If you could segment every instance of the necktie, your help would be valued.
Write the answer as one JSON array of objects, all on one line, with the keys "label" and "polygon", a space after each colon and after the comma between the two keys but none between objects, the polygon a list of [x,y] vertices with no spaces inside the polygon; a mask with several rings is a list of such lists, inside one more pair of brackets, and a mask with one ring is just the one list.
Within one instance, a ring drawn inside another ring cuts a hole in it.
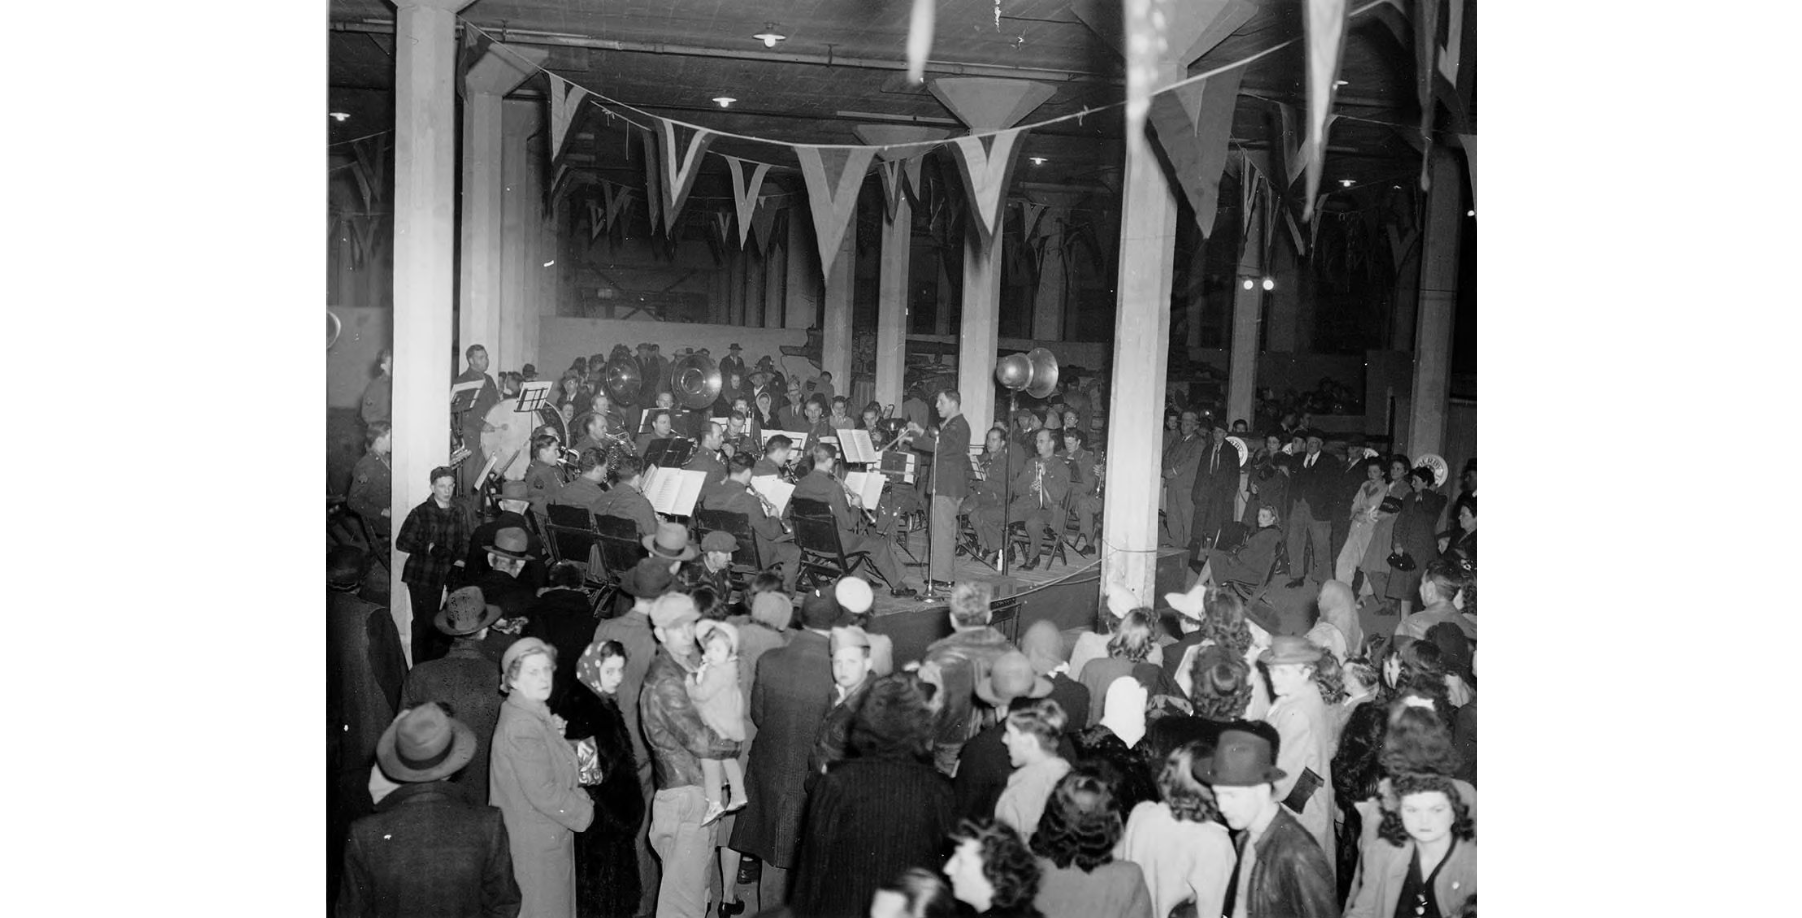
[{"label": "necktie", "polygon": [[1217,446],[1213,452],[1211,461],[1210,474],[1217,473],[1219,464],[1218,462],[1219,456],[1219,449]]},{"label": "necktie", "polygon": [[1228,882],[1222,910],[1222,918],[1232,918],[1234,911],[1245,844],[1249,834],[1243,831],[1235,845],[1235,863]]}]

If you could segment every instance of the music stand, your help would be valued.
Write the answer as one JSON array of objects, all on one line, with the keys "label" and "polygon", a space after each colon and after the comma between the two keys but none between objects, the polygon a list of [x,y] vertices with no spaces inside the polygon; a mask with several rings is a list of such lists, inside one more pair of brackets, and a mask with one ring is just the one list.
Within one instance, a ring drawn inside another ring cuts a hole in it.
[{"label": "music stand", "polygon": [[535,412],[544,407],[548,401],[555,381],[547,380],[523,382],[514,411],[518,413]]},{"label": "music stand", "polygon": [[485,384],[485,379],[455,384],[451,390],[451,410],[453,414],[460,414],[473,408],[480,391]]},{"label": "music stand", "polygon": [[644,458],[645,466],[673,467],[678,468],[683,466],[692,454],[695,445],[693,441],[682,438],[671,438],[653,440],[647,446]]}]

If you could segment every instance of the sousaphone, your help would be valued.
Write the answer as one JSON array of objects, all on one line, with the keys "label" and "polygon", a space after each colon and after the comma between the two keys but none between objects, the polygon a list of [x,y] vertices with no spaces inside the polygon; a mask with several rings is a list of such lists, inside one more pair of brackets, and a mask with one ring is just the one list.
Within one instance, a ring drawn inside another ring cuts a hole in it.
[{"label": "sousaphone", "polygon": [[1035,398],[1045,398],[1055,391],[1059,375],[1058,361],[1051,352],[1042,347],[1033,349],[1025,354],[1011,354],[999,360],[996,371],[996,378],[1004,388],[1015,391],[1023,391]]},{"label": "sousaphone", "polygon": [[618,352],[607,362],[604,373],[604,386],[616,405],[630,405],[635,403],[644,385],[644,372],[638,360],[628,352]]},{"label": "sousaphone", "polygon": [[723,387],[722,375],[711,357],[697,353],[692,353],[677,360],[671,367],[671,387],[679,405],[690,410],[698,410],[710,407],[718,399]]}]

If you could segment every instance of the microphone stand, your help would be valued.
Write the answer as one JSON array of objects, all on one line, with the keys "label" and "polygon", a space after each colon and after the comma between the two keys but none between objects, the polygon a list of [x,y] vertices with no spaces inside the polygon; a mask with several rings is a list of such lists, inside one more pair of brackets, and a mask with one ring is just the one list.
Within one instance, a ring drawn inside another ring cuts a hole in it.
[{"label": "microphone stand", "polygon": [[1010,429],[1010,433],[1004,436],[1004,446],[1008,451],[1003,458],[1003,499],[1002,503],[1003,529],[1002,562],[1001,575],[1008,576],[1011,566],[1011,536],[1009,530],[1011,524],[1009,518],[1011,511],[1011,472],[1007,458],[1011,456],[1011,429],[1013,418],[1017,410],[1017,390],[1010,389],[1009,409],[1007,425]]}]

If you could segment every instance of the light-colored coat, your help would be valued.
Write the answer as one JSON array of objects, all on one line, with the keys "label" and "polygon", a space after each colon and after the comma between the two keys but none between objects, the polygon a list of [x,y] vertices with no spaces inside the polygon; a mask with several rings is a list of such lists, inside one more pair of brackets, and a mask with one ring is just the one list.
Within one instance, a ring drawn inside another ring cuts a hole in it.
[{"label": "light-colored coat", "polygon": [[[1395,914],[1397,905],[1416,847],[1412,840],[1400,848],[1378,838],[1374,844],[1366,847],[1363,854],[1364,885],[1349,900],[1343,918],[1386,918]],[[1434,896],[1441,915],[1455,915],[1477,891],[1477,843],[1459,840],[1453,846],[1433,883]]]},{"label": "light-colored coat", "polygon": [[1334,851],[1332,834],[1334,806],[1332,797],[1331,746],[1333,734],[1324,702],[1315,684],[1311,681],[1302,685],[1296,693],[1277,698],[1263,719],[1277,729],[1281,740],[1277,764],[1286,776],[1276,784],[1277,799],[1287,798],[1305,768],[1310,769],[1322,780],[1301,811],[1294,816],[1326,852]]},{"label": "light-colored coat", "polygon": [[548,707],[513,693],[502,706],[493,741],[490,765],[490,804],[501,810],[508,833],[514,869],[523,899],[518,918],[575,918],[574,832],[586,830],[594,818],[593,802],[578,785],[578,766],[573,748],[551,721]]}]

